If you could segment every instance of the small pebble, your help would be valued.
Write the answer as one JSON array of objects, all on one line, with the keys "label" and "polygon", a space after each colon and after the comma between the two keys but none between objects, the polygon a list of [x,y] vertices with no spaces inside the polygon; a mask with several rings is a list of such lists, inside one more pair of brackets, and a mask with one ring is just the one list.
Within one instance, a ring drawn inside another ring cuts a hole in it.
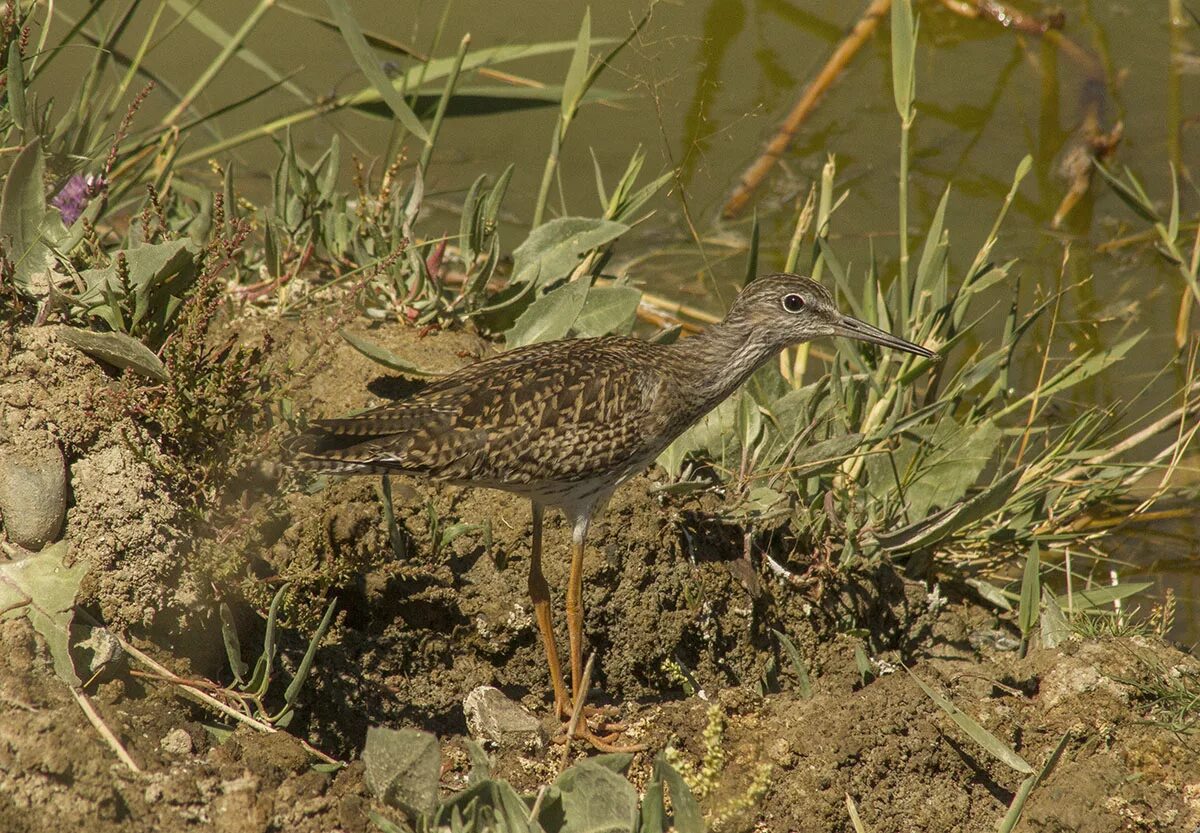
[{"label": "small pebble", "polygon": [[160,749],[168,754],[183,755],[191,754],[193,750],[193,742],[191,737],[188,732],[181,728],[175,728],[166,734],[160,742]]}]

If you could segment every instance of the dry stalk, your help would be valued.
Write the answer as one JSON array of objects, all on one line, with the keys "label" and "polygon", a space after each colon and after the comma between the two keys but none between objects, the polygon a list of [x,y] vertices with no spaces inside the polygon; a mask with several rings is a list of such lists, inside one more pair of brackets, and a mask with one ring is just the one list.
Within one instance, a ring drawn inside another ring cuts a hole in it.
[{"label": "dry stalk", "polygon": [[73,686],[69,689],[89,721],[104,741],[114,752],[126,767],[139,776],[143,771],[133,759],[93,706],[86,694]]},{"label": "dry stalk", "polygon": [[743,174],[735,190],[723,207],[722,214],[727,219],[735,218],[744,210],[751,196],[786,150],[795,134],[819,102],[820,98],[842,72],[878,26],[880,20],[891,8],[892,0],[872,0],[851,31],[839,45],[812,83],[804,92],[769,142],[765,150]]}]

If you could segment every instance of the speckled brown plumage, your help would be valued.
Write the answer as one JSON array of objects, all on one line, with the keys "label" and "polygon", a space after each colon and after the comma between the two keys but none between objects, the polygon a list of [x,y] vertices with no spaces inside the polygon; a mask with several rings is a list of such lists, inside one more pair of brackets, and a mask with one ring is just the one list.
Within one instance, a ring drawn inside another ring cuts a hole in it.
[{"label": "speckled brown plumage", "polygon": [[[395,472],[511,491],[529,497],[534,508],[529,587],[554,682],[556,711],[566,717],[571,709],[561,675],[551,622],[548,588],[541,570],[541,523],[544,506],[562,507],[572,526],[572,558],[567,600],[574,701],[587,695],[582,690],[582,564],[584,541],[591,516],[617,486],[648,465],[670,442],[730,394],[755,370],[786,346],[826,335],[844,335],[932,357],[933,353],[840,313],[828,291],[810,279],[793,275],[771,275],[752,282],[739,294],[724,321],[696,336],[668,346],[621,337],[555,341],[517,349],[477,363],[438,380],[411,397],[350,417],[318,420],[289,446],[296,464],[339,474]],[[578,730],[600,748],[611,748],[585,725]]]},{"label": "speckled brown plumage", "polygon": [[661,397],[671,389],[659,373],[662,347],[634,339],[611,337],[531,345],[481,361],[436,381],[412,397],[352,417],[317,421],[307,444],[297,448],[300,465],[343,473],[393,472],[427,476],[451,482],[502,488],[555,504],[554,496],[575,491],[579,483],[602,473],[617,472],[656,453],[672,420]]}]

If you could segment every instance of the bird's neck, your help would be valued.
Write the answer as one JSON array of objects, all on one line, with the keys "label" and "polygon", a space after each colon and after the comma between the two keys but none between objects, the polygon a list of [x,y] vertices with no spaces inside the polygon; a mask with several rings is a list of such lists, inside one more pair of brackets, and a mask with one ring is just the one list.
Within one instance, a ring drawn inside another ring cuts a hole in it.
[{"label": "bird's neck", "polygon": [[741,322],[724,321],[709,328],[698,335],[676,342],[671,348],[679,359],[678,366],[686,369],[686,383],[698,402],[705,404],[704,412],[726,398],[768,360],[779,352],[780,347],[748,324]]}]

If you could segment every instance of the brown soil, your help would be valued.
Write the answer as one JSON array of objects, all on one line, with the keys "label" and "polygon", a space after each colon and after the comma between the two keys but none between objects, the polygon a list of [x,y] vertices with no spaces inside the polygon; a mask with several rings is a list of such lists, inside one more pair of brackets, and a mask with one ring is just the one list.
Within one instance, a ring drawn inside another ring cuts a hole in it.
[{"label": "brown soil", "polygon": [[[283,666],[292,672],[328,597],[340,608],[287,734],[211,733],[218,716],[180,698],[175,687],[133,673],[144,669],[128,658],[111,664],[85,691],[143,773],[122,766],[53,671],[40,638],[24,618],[0,621],[0,831],[374,830],[366,810],[396,815],[369,795],[357,762],[335,774],[320,771],[295,737],[354,762],[370,725],[423,727],[442,737],[447,790],[463,783],[466,769],[462,699],[475,685],[495,685],[538,716],[547,715],[550,689],[525,587],[529,531],[528,505],[506,494],[393,481],[394,504],[406,552],[393,555],[374,478],[309,481],[268,463],[231,484],[220,530],[190,520],[120,402],[117,377],[42,330],[28,329],[0,357],[0,431],[47,431],[62,445],[71,470],[66,534],[71,553],[91,565],[80,604],[178,673],[229,681],[215,610],[218,599],[231,604],[248,659],[262,631],[262,612],[281,579],[294,581],[280,632]],[[743,560],[741,533],[715,520],[718,497],[669,498],[653,491],[653,472],[620,490],[590,539],[585,568],[586,633],[598,657],[594,699],[617,703],[633,737],[650,745],[630,771],[635,783],[645,778],[653,755],[669,745],[696,762],[714,703],[725,717],[723,766],[703,804],[711,816],[738,799],[766,764],[772,767],[766,794],[722,825],[727,830],[850,831],[847,794],[872,832],[994,830],[1023,778],[972,741],[917,686],[901,665],[936,687],[1038,769],[1065,735],[1063,759],[1031,796],[1018,831],[1188,831],[1200,824],[1200,754],[1191,738],[1165,729],[1152,693],[1164,678],[1200,680],[1200,662],[1146,636],[1073,641],[1017,659],[1009,626],[967,594],[910,579],[887,564],[798,588]],[[414,383],[384,372],[339,341],[324,352],[316,375],[289,390],[299,412],[322,415],[361,408],[411,389]],[[473,336],[392,327],[369,336],[423,368],[446,371],[489,349]],[[528,792],[554,777],[559,749],[495,752],[495,771]],[[555,588],[565,585],[567,531],[557,518],[546,528],[547,576]],[[812,669],[813,697],[803,700],[773,629],[789,634]],[[295,363],[323,331],[316,321],[283,328],[281,359]],[[436,547],[430,532],[458,524],[489,525]],[[864,682],[854,658],[859,646],[875,673]]]}]

